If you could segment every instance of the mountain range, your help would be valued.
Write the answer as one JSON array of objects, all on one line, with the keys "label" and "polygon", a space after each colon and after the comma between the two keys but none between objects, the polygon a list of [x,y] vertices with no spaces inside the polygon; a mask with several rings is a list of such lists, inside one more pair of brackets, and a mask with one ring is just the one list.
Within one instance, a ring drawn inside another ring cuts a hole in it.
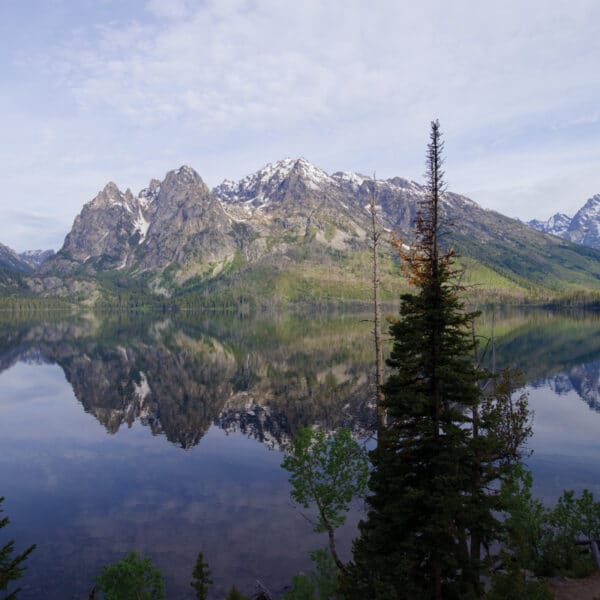
[{"label": "mountain range", "polygon": [[55,254],[53,250],[39,250],[17,253],[7,246],[0,243],[0,284],[12,283],[16,285],[22,283],[21,276],[23,275],[30,274],[46,260]]},{"label": "mountain range", "polygon": [[14,251],[6,245],[0,243],[0,269],[8,271],[26,273],[32,270],[30,266]]},{"label": "mountain range", "polygon": [[533,220],[528,222],[529,226],[537,230],[555,235],[573,242],[585,245],[593,248],[600,249],[600,194],[596,194],[587,200],[580,210],[576,212],[572,218],[562,213],[557,213],[551,217],[547,221]]},{"label": "mountain range", "polygon": [[[57,254],[43,257],[35,266],[32,257],[20,257],[3,246],[0,265],[36,294],[73,296],[97,301],[108,290],[112,294],[131,289],[165,298],[226,289],[297,299],[307,297],[361,299],[369,295],[369,201],[374,188],[380,227],[387,233],[382,253],[382,283],[390,298],[398,287],[398,265],[389,240],[391,231],[409,247],[412,241],[412,227],[419,203],[427,195],[424,185],[399,177],[375,181],[359,173],[339,172],[329,174],[302,158],[280,160],[238,181],[226,180],[211,191],[196,171],[187,165],[167,173],[162,181],[154,179],[135,196],[129,189],[122,191],[111,181],[81,211]],[[455,248],[466,271],[465,282],[476,284],[476,291],[500,290],[512,296],[600,289],[600,251],[564,240],[492,211],[459,194],[445,192],[442,205],[442,243]]]}]

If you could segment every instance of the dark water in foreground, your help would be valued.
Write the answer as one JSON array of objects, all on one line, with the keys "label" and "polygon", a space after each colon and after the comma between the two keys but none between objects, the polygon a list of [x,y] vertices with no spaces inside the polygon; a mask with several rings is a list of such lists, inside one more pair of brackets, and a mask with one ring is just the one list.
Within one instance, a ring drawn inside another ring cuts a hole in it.
[{"label": "dark water in foreground", "polygon": [[[325,428],[348,425],[364,438],[369,432],[374,418],[368,404],[372,374],[369,326],[360,315],[305,317],[284,315],[246,319],[211,315],[193,318],[102,320],[94,318],[7,323],[0,320],[0,494],[12,524],[2,533],[16,539],[18,547],[38,543],[23,581],[22,599],[85,599],[100,565],[120,559],[131,548],[149,556],[165,575],[168,599],[193,598],[189,584],[197,551],[202,550],[215,575],[214,598],[221,598],[233,582],[250,593],[257,578],[278,594],[298,570],[310,568],[308,552],[327,543],[290,502],[286,473],[280,468],[283,448],[299,424],[316,423]],[[536,493],[550,502],[565,488],[590,488],[600,498],[600,320],[595,316],[510,311],[483,317],[478,332],[495,340],[486,355],[498,367],[517,364],[524,372],[535,417],[529,464],[534,473]],[[356,510],[340,537],[347,552],[359,514]]]}]

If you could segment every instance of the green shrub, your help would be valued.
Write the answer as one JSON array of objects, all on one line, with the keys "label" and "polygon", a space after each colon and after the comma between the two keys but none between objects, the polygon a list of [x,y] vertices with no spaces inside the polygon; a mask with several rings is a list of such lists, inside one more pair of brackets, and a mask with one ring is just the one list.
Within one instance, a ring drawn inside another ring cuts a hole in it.
[{"label": "green shrub", "polygon": [[507,534],[503,559],[540,575],[548,576],[559,575],[573,577],[584,577],[593,572],[595,566],[588,546],[574,544],[578,539],[600,538],[600,502],[595,501],[592,493],[588,490],[584,490],[578,499],[573,490],[565,490],[554,507],[548,509],[538,500],[534,499],[531,493],[532,481],[531,474],[520,468],[515,468],[513,479],[504,486],[502,492],[509,508],[506,520]]},{"label": "green shrub", "polygon": [[226,600],[250,600],[250,598],[244,595],[237,589],[235,585],[233,585],[228,594],[226,598]]},{"label": "green shrub", "polygon": [[491,589],[485,596],[486,600],[553,600],[553,597],[545,582],[534,580],[527,580],[523,571],[514,566],[509,571],[495,574],[492,578],[492,585]]},{"label": "green shrub", "polygon": [[164,600],[165,596],[163,579],[160,571],[152,566],[150,559],[139,557],[137,553],[132,551],[119,562],[103,566],[95,581],[98,591],[102,592],[105,600]]}]

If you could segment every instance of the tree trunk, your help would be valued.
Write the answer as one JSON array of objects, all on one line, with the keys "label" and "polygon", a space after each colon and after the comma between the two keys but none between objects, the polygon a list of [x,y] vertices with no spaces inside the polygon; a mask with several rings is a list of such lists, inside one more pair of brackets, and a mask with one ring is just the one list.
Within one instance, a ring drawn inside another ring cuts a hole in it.
[{"label": "tree trunk", "polygon": [[328,529],[329,547],[330,551],[335,563],[342,573],[346,573],[347,569],[346,565],[342,562],[338,555],[336,550],[334,534],[333,529],[329,528]]},{"label": "tree trunk", "polygon": [[384,400],[382,391],[383,381],[383,363],[380,324],[379,275],[378,248],[380,234],[377,227],[376,210],[376,179],[374,174],[370,200],[372,251],[372,268],[374,326],[373,330],[375,354],[376,382],[377,422],[378,429],[377,444],[380,448],[380,443],[381,435],[386,425],[386,415],[382,400]]},{"label": "tree trunk", "polygon": [[442,585],[441,568],[436,559],[433,565],[433,596],[434,600],[442,600]]},{"label": "tree trunk", "polygon": [[[481,593],[480,569],[481,561],[481,534],[476,521],[475,526],[470,529],[470,564],[469,575],[471,579],[470,582],[477,594]],[[473,441],[479,437],[479,398],[472,408],[472,431]],[[481,464],[481,456],[475,462],[472,478],[472,489],[474,495],[481,487],[481,474],[479,468]],[[475,367],[479,367],[479,358],[477,353],[475,329],[475,323],[471,320],[471,330],[473,349],[473,359]],[[479,500],[474,496],[473,500],[476,504]]]}]

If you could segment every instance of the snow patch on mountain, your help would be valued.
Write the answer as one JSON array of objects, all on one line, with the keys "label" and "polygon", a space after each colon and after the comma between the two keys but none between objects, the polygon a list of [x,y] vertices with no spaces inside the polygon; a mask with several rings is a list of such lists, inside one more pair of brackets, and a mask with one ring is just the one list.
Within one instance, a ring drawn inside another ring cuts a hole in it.
[{"label": "snow patch on mountain", "polygon": [[365,181],[371,181],[371,178],[358,173],[352,172],[339,171],[333,174],[332,178],[343,185],[345,184],[348,185],[355,191],[362,186]]},{"label": "snow patch on mountain", "polygon": [[150,225],[150,223],[144,216],[140,205],[137,216],[133,223],[135,231],[139,232],[140,236],[139,237],[138,243],[142,243],[145,238]]}]

